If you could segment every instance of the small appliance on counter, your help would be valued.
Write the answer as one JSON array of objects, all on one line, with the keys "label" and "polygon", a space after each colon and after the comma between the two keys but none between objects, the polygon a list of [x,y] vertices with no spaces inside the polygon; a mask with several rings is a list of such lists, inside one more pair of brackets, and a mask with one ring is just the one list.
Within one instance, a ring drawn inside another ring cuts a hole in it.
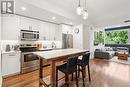
[{"label": "small appliance on counter", "polygon": [[11,51],[11,48],[9,44],[6,45],[6,51],[5,49],[6,52]]},{"label": "small appliance on counter", "polygon": [[42,49],[43,47],[42,43],[37,43],[37,47],[38,49]]},{"label": "small appliance on counter", "polygon": [[19,45],[14,45],[14,51],[19,51]]}]

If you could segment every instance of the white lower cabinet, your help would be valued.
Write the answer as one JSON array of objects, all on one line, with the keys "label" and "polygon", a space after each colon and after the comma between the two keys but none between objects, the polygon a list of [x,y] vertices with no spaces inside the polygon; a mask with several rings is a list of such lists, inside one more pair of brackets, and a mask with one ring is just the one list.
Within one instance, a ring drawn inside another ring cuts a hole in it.
[{"label": "white lower cabinet", "polygon": [[2,76],[6,77],[4,76],[10,76],[15,74],[20,73],[20,57],[21,53],[19,52],[12,52],[10,53],[3,53],[2,56]]}]

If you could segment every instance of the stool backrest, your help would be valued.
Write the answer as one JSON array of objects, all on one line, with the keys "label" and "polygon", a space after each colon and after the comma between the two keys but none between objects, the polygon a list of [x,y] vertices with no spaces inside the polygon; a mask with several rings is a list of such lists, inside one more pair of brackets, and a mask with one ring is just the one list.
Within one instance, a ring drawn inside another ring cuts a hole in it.
[{"label": "stool backrest", "polygon": [[88,65],[89,64],[90,54],[91,53],[87,53],[83,55],[82,58],[82,65]]},{"label": "stool backrest", "polygon": [[68,70],[72,69],[77,68],[77,62],[78,56],[71,56],[73,57],[69,57],[67,62],[67,66]]}]

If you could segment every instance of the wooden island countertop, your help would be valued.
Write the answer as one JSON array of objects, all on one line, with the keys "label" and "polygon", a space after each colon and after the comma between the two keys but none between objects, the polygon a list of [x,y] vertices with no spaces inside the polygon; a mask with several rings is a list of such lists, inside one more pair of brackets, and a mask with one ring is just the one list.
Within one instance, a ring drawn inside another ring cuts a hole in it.
[{"label": "wooden island countertop", "polygon": [[[90,51],[86,50],[80,49],[74,49],[70,48],[72,49],[62,49],[56,50],[44,51],[32,52],[39,57],[39,87],[41,87],[41,85],[44,85],[46,87],[50,87],[48,86],[55,87],[56,87],[55,83],[56,85],[56,62],[64,61],[65,60],[69,58],[67,57],[76,56],[80,56],[85,53]],[[42,61],[51,61],[51,73],[50,80],[50,84],[46,84],[44,80],[43,82],[43,72],[42,67],[44,62]]]},{"label": "wooden island countertop", "polygon": [[80,53],[89,52],[88,50],[76,49],[61,49],[57,50],[43,51],[33,52],[34,54],[39,56],[40,57],[44,59],[51,60],[55,59],[53,60],[57,59],[56,58],[70,55],[70,56],[74,54]]}]

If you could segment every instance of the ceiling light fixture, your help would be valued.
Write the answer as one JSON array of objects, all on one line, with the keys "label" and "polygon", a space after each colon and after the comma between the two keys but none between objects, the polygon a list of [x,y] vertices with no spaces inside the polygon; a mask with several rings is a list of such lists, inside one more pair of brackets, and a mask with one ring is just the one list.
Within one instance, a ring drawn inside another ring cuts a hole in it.
[{"label": "ceiling light fixture", "polygon": [[83,20],[84,18],[85,20],[88,19],[88,14],[87,10],[84,10],[83,16]]},{"label": "ceiling light fixture", "polygon": [[88,19],[88,13],[86,9],[87,8],[86,5],[86,0],[85,1],[85,9],[83,13],[83,19],[86,19],[84,20]]},{"label": "ceiling light fixture", "polygon": [[82,15],[83,9],[80,5],[80,0],[79,1],[79,2],[78,6],[76,10],[77,10],[77,14],[80,15]]},{"label": "ceiling light fixture", "polygon": [[54,20],[57,18],[54,16],[51,18]]},{"label": "ceiling light fixture", "polygon": [[88,13],[86,9],[87,8],[86,5],[86,0],[85,1],[85,6],[84,10],[82,6],[81,8],[81,1],[79,0],[78,6],[76,10],[76,11],[78,15],[82,15],[84,17],[82,18],[86,20],[87,18],[88,20]]},{"label": "ceiling light fixture", "polygon": [[27,9],[25,7],[21,7],[21,10],[25,11]]}]

